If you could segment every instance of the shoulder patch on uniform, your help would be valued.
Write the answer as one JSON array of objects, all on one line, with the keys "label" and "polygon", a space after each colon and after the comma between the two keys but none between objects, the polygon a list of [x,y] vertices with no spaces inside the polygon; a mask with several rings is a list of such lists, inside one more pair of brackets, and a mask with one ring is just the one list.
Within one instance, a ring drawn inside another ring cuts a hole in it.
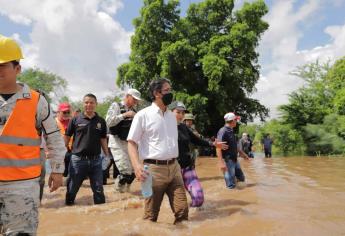
[{"label": "shoulder patch on uniform", "polygon": [[30,98],[31,96],[31,94],[29,93],[23,93],[23,98]]}]

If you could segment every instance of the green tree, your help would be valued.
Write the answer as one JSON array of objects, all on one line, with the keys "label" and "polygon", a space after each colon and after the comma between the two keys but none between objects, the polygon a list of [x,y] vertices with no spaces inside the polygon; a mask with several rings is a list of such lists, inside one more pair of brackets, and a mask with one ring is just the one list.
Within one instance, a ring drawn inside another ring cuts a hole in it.
[{"label": "green tree", "polygon": [[270,134],[270,137],[274,140],[273,148],[273,152],[284,156],[295,155],[303,155],[305,148],[303,143],[303,139],[299,132],[292,127],[291,125],[282,123],[278,120],[271,120],[264,125],[257,134],[255,138],[256,143],[261,142],[265,134]]},{"label": "green tree", "polygon": [[198,127],[203,133],[214,134],[224,122],[223,116],[226,112],[235,111],[243,117],[242,122],[252,121],[255,116],[259,116],[263,120],[268,114],[268,110],[255,99],[249,98],[255,89],[255,85],[259,78],[258,54],[255,50],[263,32],[268,28],[268,24],[261,19],[268,11],[264,1],[260,0],[252,3],[245,3],[241,9],[234,11],[234,0],[208,0],[190,5],[186,17],[180,17],[179,2],[175,0],[166,1],[160,0],[145,0],[140,16],[134,20],[135,32],[132,38],[130,61],[118,67],[118,85],[127,84],[139,89],[147,97],[147,89],[151,80],[157,77],[167,77],[172,81],[176,99],[184,101],[189,110],[195,114]]},{"label": "green tree", "polygon": [[309,149],[314,151],[314,155],[345,154],[345,116],[341,116],[336,114],[332,114],[325,117],[322,124],[308,124],[305,128],[305,135],[309,142]]},{"label": "green tree", "polygon": [[297,68],[292,74],[304,80],[307,83],[301,88],[296,91],[289,94],[289,103],[281,106],[279,108],[282,113],[282,118],[285,123],[290,124],[296,129],[302,131],[303,127],[308,124],[317,124],[322,123],[324,117],[332,112],[332,103],[334,95],[332,93],[329,87],[325,83],[325,79],[330,68],[329,63],[321,64],[317,61]]},{"label": "green tree", "polygon": [[327,74],[325,83],[327,84],[332,91],[332,93],[334,97],[333,103],[337,113],[341,115],[345,115],[345,57],[344,57],[334,62],[336,63],[332,66]]},{"label": "green tree", "polygon": [[345,74],[345,57],[336,61],[332,67],[329,63],[320,64],[318,61],[297,68],[293,74],[305,80],[305,86],[294,92],[289,95],[289,103],[280,107],[282,114],[282,121],[298,131],[301,136],[306,147],[306,152],[308,155],[331,154],[339,154],[344,152],[344,147],[342,144],[344,141],[344,131],[342,121],[344,121],[345,109]]},{"label": "green tree", "polygon": [[32,68],[24,70],[19,76],[18,79],[19,81],[27,84],[33,89],[41,90],[45,93],[48,100],[51,101],[53,98],[60,102],[61,101],[59,100],[66,96],[64,96],[64,92],[67,86],[67,81],[61,77],[48,71],[44,71],[37,68]]},{"label": "green tree", "polygon": [[97,106],[96,111],[101,117],[105,118],[106,115],[109,108],[112,103],[116,101],[116,102],[120,102],[122,100],[117,96],[108,96],[101,101],[103,102],[99,102]]}]

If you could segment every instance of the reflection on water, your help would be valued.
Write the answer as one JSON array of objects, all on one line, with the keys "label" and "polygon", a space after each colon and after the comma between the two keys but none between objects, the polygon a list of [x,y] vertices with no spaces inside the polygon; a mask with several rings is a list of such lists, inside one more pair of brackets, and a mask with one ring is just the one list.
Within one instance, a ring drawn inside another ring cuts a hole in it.
[{"label": "reflection on water", "polygon": [[241,160],[241,164],[246,176],[247,187],[243,189],[228,190],[218,169],[216,159],[199,158],[196,168],[205,192],[205,203],[201,209],[190,209],[190,220],[177,226],[173,225],[173,218],[167,198],[164,199],[157,224],[146,222],[141,219],[143,212],[143,202],[140,195],[139,184],[135,183],[130,194],[119,194],[114,192],[114,185],[105,186],[107,204],[94,206],[90,187],[87,180],[78,194],[75,207],[64,207],[64,200],[65,188],[61,188],[58,192],[52,194],[46,193],[40,209],[40,216],[39,235],[129,235],[133,236],[146,235],[242,235],[345,235],[345,158],[321,158],[297,157],[295,158],[274,158],[270,159],[256,158],[249,161]]}]

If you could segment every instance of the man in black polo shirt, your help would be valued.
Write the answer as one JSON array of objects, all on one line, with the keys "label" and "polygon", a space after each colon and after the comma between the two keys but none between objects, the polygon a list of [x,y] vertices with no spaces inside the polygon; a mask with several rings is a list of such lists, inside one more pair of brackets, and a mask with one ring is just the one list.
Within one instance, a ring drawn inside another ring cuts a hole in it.
[{"label": "man in black polo shirt", "polygon": [[70,175],[67,181],[66,205],[73,205],[77,193],[83,181],[87,177],[89,177],[91,186],[93,192],[94,204],[100,204],[105,203],[105,198],[103,188],[103,183],[102,162],[100,157],[101,149],[102,148],[105,154],[109,156],[106,137],[107,133],[106,123],[104,119],[98,116],[95,110],[97,103],[96,95],[90,94],[86,94],[83,99],[84,112],[73,118],[69,124],[65,134],[65,144],[68,145],[71,136],[73,136],[74,140],[72,148],[72,155],[69,167],[69,171]]}]

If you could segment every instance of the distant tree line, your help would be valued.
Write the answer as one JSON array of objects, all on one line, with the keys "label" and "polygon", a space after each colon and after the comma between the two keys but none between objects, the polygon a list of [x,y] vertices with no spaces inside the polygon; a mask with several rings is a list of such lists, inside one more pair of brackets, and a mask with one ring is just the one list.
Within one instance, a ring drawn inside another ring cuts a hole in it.
[{"label": "distant tree line", "polygon": [[329,63],[321,63],[317,61],[297,68],[292,74],[299,77],[305,81],[305,85],[296,91],[289,94],[289,103],[281,106],[280,105],[281,117],[266,123],[263,126],[255,125],[242,126],[240,132],[249,132],[258,144],[265,133],[270,133],[274,140],[274,151],[284,156],[291,155],[309,155],[313,156],[322,155],[345,155],[345,56],[335,62],[331,67]]}]

